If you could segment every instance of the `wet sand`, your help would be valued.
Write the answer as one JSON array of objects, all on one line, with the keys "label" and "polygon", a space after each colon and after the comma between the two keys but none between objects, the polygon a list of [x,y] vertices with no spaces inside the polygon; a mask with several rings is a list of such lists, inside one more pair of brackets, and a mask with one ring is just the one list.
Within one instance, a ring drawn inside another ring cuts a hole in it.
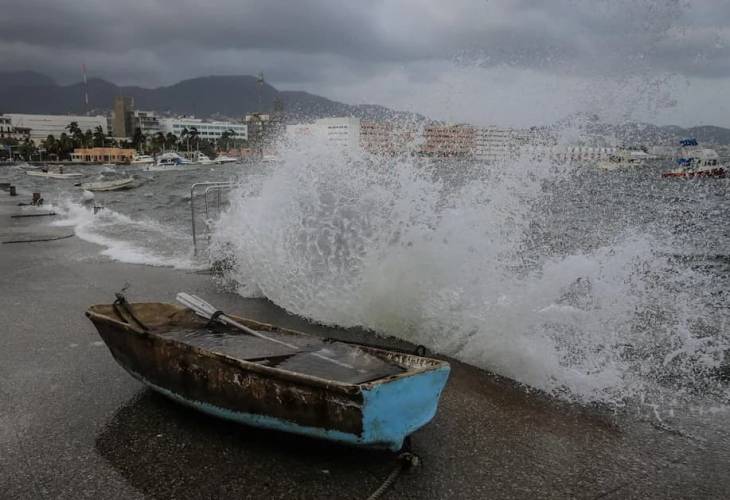
[{"label": "wet sand", "polygon": [[[196,413],[146,389],[116,364],[84,314],[88,305],[113,301],[113,294],[129,282],[128,298],[133,301],[173,301],[178,290],[198,294],[224,310],[306,331],[351,339],[365,338],[364,332],[331,330],[307,323],[262,300],[248,300],[220,289],[206,273],[114,263],[98,255],[100,248],[72,237],[53,241],[0,245],[0,498],[365,498],[380,485],[394,466],[394,454],[348,448],[300,437],[239,426]],[[453,361],[453,371],[435,420],[413,435],[413,450],[422,458],[422,466],[400,477],[383,498],[729,498],[730,442],[727,412],[662,424],[627,413],[560,403],[488,373]],[[0,241],[69,235],[69,228],[48,228],[49,217],[9,219],[26,195],[11,198],[0,190]]]}]

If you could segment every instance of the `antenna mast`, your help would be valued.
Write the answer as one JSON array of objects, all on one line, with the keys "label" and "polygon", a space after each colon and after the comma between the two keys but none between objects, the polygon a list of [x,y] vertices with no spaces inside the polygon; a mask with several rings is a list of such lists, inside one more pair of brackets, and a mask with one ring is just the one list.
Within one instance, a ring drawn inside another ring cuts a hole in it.
[{"label": "antenna mast", "polygon": [[84,100],[85,112],[88,117],[89,111],[89,105],[88,90],[87,73],[85,63],[82,63],[83,84],[84,88]]},{"label": "antenna mast", "polygon": [[264,82],[264,77],[263,72],[259,72],[257,76],[258,92],[258,112],[261,113],[263,112],[262,107],[262,90]]}]

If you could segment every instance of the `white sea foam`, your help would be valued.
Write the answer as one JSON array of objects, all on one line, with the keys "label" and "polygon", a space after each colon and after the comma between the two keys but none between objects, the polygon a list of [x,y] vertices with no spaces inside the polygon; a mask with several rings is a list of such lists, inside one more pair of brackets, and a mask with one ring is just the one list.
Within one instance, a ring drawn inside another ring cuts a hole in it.
[{"label": "white sea foam", "polygon": [[290,311],[326,324],[361,326],[426,345],[430,348],[563,397],[581,401],[599,401],[618,404],[630,397],[657,396],[659,381],[669,373],[679,392],[692,390],[698,381],[707,384],[707,371],[718,365],[729,340],[718,336],[711,343],[693,325],[709,317],[707,302],[692,277],[676,271],[662,254],[660,242],[645,234],[618,234],[605,246],[567,255],[536,251],[530,226],[543,205],[545,181],[570,176],[570,172],[549,163],[524,160],[495,166],[461,184],[443,180],[421,161],[413,158],[378,159],[334,150],[313,139],[306,144],[284,148],[281,163],[273,168],[260,186],[241,186],[232,198],[231,208],[221,217],[211,250],[215,258],[228,257],[235,263],[230,276],[240,283],[242,295],[263,295]]},{"label": "white sea foam", "polygon": [[180,233],[152,219],[134,219],[106,207],[94,214],[92,207],[84,206],[67,199],[53,207],[63,218],[53,223],[57,226],[72,226],[77,237],[104,247],[101,254],[119,262],[185,269],[198,269],[204,266],[193,259],[192,250],[189,244],[181,244],[189,239],[188,235]]}]

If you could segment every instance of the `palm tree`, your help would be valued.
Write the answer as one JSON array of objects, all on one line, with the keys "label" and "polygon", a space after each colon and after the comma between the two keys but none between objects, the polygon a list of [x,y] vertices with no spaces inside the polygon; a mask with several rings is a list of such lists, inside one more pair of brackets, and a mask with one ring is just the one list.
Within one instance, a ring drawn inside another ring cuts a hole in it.
[{"label": "palm tree", "polygon": [[58,141],[57,152],[59,159],[63,159],[68,158],[70,154],[73,150],[75,146],[74,140],[70,137],[64,132],[60,136]]},{"label": "palm tree", "polygon": [[190,139],[192,140],[196,150],[199,149],[199,135],[200,135],[196,127],[191,127],[189,134]]},{"label": "palm tree", "polygon": [[41,144],[42,148],[46,150],[48,157],[54,156],[58,159],[58,142],[53,135],[48,135],[46,139]]},{"label": "palm tree", "polygon": [[152,137],[151,142],[153,150],[157,152],[161,151],[165,147],[166,137],[162,132],[158,132]]},{"label": "palm tree", "polygon": [[30,161],[32,155],[38,151],[34,143],[30,139],[26,137],[23,143],[21,143],[18,149],[21,155],[26,161]]},{"label": "palm tree", "polygon": [[177,149],[177,147],[178,139],[176,135],[170,132],[168,132],[165,138],[165,145],[167,149]]},{"label": "palm tree", "polygon": [[93,145],[96,147],[105,147],[106,137],[103,129],[100,125],[95,128],[93,134]]},{"label": "palm tree", "polygon": [[71,121],[65,128],[69,133],[72,136],[77,135],[75,134],[81,133],[81,130],[78,124],[79,123],[75,121]]},{"label": "palm tree", "polygon": [[42,147],[48,151],[53,151],[56,146],[57,141],[53,135],[48,135],[46,139],[42,141]]},{"label": "palm tree", "polygon": [[88,128],[85,133],[83,135],[83,143],[84,147],[91,147],[93,144],[93,140],[94,140],[92,131]]},{"label": "palm tree", "polygon": [[222,133],[219,140],[219,145],[221,141],[222,142],[223,142],[226,150],[230,150],[230,140],[233,139],[235,144],[236,132],[232,129],[228,129]]},{"label": "palm tree", "polygon": [[84,134],[76,121],[72,121],[65,127],[68,131],[74,144],[74,147],[79,147],[83,146],[84,140]]},{"label": "palm tree", "polygon": [[189,151],[189,145],[190,133],[186,126],[184,127],[181,132],[180,139],[181,142],[183,142],[187,143],[187,148]]},{"label": "palm tree", "polygon": [[137,127],[132,138],[132,144],[134,148],[141,151],[142,146],[144,146],[146,142],[146,136],[144,135],[139,127]]}]

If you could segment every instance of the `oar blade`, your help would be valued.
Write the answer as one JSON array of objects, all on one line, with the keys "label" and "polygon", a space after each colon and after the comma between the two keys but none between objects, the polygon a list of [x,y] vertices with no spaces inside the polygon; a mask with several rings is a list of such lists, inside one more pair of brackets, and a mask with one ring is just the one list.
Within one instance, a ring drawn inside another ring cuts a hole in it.
[{"label": "oar blade", "polygon": [[182,292],[177,294],[176,300],[193,311],[197,314],[208,319],[217,311],[213,306],[197,296]]}]

